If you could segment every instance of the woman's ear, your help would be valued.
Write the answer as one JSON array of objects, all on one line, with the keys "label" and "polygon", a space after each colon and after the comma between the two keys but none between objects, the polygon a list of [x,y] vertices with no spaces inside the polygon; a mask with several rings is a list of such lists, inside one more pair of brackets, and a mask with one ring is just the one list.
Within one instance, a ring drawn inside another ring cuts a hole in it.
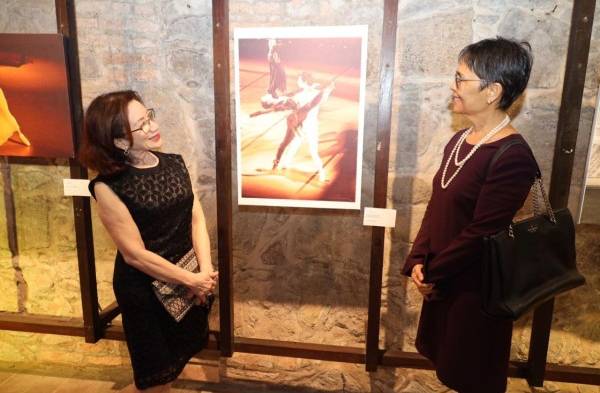
[{"label": "woman's ear", "polygon": [[124,150],[128,150],[130,146],[130,142],[127,139],[123,138],[115,138],[114,141],[114,145],[118,148]]},{"label": "woman's ear", "polygon": [[487,103],[490,104],[499,101],[502,96],[503,90],[503,88],[501,84],[496,82],[489,85],[488,84],[487,91]]}]

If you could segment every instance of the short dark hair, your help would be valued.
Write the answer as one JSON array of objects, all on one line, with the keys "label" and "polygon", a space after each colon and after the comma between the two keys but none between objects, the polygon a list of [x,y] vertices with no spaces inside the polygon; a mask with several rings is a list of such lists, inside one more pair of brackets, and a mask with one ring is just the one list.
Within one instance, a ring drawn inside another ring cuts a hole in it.
[{"label": "short dark hair", "polygon": [[114,144],[114,139],[125,138],[132,144],[133,140],[129,123],[127,109],[129,103],[134,100],[144,104],[138,92],[130,90],[125,90],[103,94],[97,97],[91,102],[86,111],[84,121],[83,143],[79,151],[79,160],[86,166],[104,175],[110,175],[121,171],[126,168],[127,158],[122,149],[117,148]]},{"label": "short dark hair", "polygon": [[493,83],[498,83],[504,88],[498,107],[503,110],[507,110],[510,106],[524,91],[528,83],[533,61],[530,44],[526,42],[520,42],[498,36],[494,39],[485,39],[469,45],[462,49],[459,55],[459,62],[466,64],[481,80],[481,90]]}]

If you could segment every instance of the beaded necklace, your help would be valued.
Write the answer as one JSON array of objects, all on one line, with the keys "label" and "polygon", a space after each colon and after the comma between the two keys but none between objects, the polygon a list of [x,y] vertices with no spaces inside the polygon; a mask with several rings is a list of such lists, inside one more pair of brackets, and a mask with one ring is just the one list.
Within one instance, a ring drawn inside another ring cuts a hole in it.
[{"label": "beaded necklace", "polygon": [[[473,128],[472,127],[463,133],[452,150],[447,160],[442,173],[441,184],[442,189],[446,189],[452,181],[457,175],[466,163],[480,147],[505,127],[510,123],[510,118],[507,114],[504,119],[484,136],[471,150],[463,160],[459,160],[458,157],[459,150],[466,139],[472,132]],[[449,165],[454,156],[454,162],[457,168],[450,178],[446,181],[446,176]]]}]

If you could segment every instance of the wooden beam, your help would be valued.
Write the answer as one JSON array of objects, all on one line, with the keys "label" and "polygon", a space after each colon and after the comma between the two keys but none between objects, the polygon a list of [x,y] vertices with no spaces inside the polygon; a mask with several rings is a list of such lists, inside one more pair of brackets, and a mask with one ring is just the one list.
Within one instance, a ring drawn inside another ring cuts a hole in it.
[{"label": "wooden beam", "polygon": [[1,163],[1,171],[3,182],[3,190],[5,210],[8,241],[9,249],[13,258],[19,254],[18,247],[15,206],[13,190],[12,186],[11,171],[10,165],[7,157],[3,157]]},{"label": "wooden beam", "polygon": [[117,302],[115,301],[101,311],[99,315],[101,321],[101,325],[103,326],[107,326],[115,318],[121,313]]},{"label": "wooden beam", "polygon": [[2,161],[0,161],[0,170],[3,183],[3,190],[5,213],[8,242],[9,248],[11,255],[11,263],[15,272],[14,276],[17,287],[17,307],[19,312],[26,312],[26,305],[27,285],[20,266],[18,257],[19,253],[15,203],[12,182],[10,162],[8,157],[2,157]]},{"label": "wooden beam", "polygon": [[82,318],[72,318],[52,316],[37,315],[8,312],[0,312],[0,330],[6,330],[27,332],[75,336],[84,336],[84,326]]},{"label": "wooden beam", "polygon": [[[562,208],[567,206],[568,202],[581,109],[595,8],[595,0],[575,0],[573,6],[566,65],[561,104],[558,121],[549,195],[553,208]],[[528,381],[531,386],[542,386],[543,382],[554,306],[554,298],[534,310],[528,360]]]},{"label": "wooden beam", "polygon": [[[398,0],[385,0],[384,7],[380,76],[379,106],[377,128],[374,194],[373,206],[377,208],[386,208],[387,202],[390,135],[395,59]],[[372,227],[371,258],[370,267],[368,315],[366,346],[366,371],[375,371],[379,362],[380,353],[379,346],[381,295],[385,232],[385,227]]]},{"label": "wooden beam", "polygon": [[[102,326],[100,321],[95,266],[90,202],[88,197],[80,197],[74,196],[73,201],[74,219],[83,314],[86,342],[95,342],[102,336]],[[77,34],[74,0],[55,0],[55,4],[58,32],[65,37],[65,48],[67,63],[69,98],[73,131],[73,140],[75,149],[77,152],[83,129],[83,112],[79,66]],[[88,179],[87,169],[80,164],[75,157],[69,160],[71,179]]]},{"label": "wooden beam", "polygon": [[569,366],[554,364],[546,364],[545,380],[569,383],[586,384],[591,385],[600,386],[600,369],[596,368]]},{"label": "wooden beam", "polygon": [[[249,338],[235,338],[235,351],[244,353],[301,358],[359,364],[365,364],[366,355],[362,348],[280,341]],[[6,330],[74,336],[84,336],[84,328],[82,319],[6,312],[0,312],[0,330]],[[600,369],[583,367],[547,364],[546,380],[562,382],[595,385],[600,385]],[[432,370],[433,366],[430,361],[417,353],[397,351],[380,351],[381,366],[417,369]],[[105,329],[103,339],[126,341],[121,322],[116,322]],[[526,378],[528,366],[526,362],[510,361],[509,376],[513,378]],[[211,350],[218,350],[219,338],[219,331],[211,331],[206,349]]]},{"label": "wooden beam", "polygon": [[554,156],[552,168],[549,196],[553,208],[560,208],[567,207],[578,132],[583,94],[595,11],[595,0],[574,0],[573,6],[568,48],[562,95],[557,127]]},{"label": "wooden beam", "polygon": [[214,86],[216,170],[217,208],[218,256],[219,281],[220,347],[223,356],[230,357],[233,352],[233,293],[232,278],[233,274],[232,265],[232,192],[231,169],[231,124],[230,101],[229,30],[229,13],[228,0],[212,0],[213,22],[213,64]]},{"label": "wooden beam", "polygon": [[381,365],[391,367],[419,369],[431,370],[434,369],[433,364],[427,359],[421,355],[417,353],[408,352],[400,351],[386,351],[382,354],[381,361]]},{"label": "wooden beam", "polygon": [[274,340],[236,337],[234,347],[236,352],[259,354],[274,356],[292,357],[299,358],[362,364],[365,364],[365,353],[363,348],[338,346],[319,344],[314,344]]},{"label": "wooden beam", "polygon": [[[125,341],[125,336],[121,322],[115,322],[106,328],[103,334],[104,334],[103,338],[105,339],[121,341]],[[209,331],[209,339],[207,344],[206,349],[211,350],[219,350],[218,345],[219,341],[218,337],[219,333],[214,331]]]}]

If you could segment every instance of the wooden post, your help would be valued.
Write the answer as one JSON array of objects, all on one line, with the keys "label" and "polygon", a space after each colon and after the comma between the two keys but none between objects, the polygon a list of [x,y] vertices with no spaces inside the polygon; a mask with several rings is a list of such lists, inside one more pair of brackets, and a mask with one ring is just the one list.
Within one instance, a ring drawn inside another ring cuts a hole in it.
[{"label": "wooden post", "polygon": [[7,157],[3,157],[2,161],[0,162],[1,170],[0,170],[3,181],[3,189],[6,222],[7,230],[8,243],[12,261],[12,266],[15,271],[15,280],[17,287],[17,308],[19,312],[28,312],[25,305],[27,290],[27,285],[23,277],[22,271],[19,265],[19,255],[18,240],[14,194],[12,185],[11,170],[10,163]]},{"label": "wooden post", "polygon": [[[590,44],[595,8],[595,0],[575,0],[573,4],[571,26],[561,104],[558,121],[549,197],[553,208],[562,208],[567,206],[569,194],[580,115]],[[528,373],[527,380],[531,386],[543,386],[553,311],[554,299],[542,304],[534,313],[528,359]]]},{"label": "wooden post", "polygon": [[[380,81],[379,102],[376,143],[376,163],[375,168],[374,199],[373,206],[377,208],[385,208],[387,199],[390,133],[393,90],[396,39],[398,0],[386,0],[384,6],[382,41],[382,55],[380,71]],[[381,360],[381,353],[379,346],[380,315],[385,227],[372,227],[371,259],[369,287],[368,320],[366,347],[366,371],[376,371],[377,367]]]},{"label": "wooden post", "polygon": [[213,22],[213,63],[215,110],[215,138],[216,162],[217,214],[218,249],[220,325],[219,343],[222,356],[230,357],[233,352],[233,304],[232,281],[232,201],[231,168],[231,124],[230,99],[229,34],[229,15],[228,0],[212,0]]},{"label": "wooden post", "polygon": [[[82,302],[85,337],[86,342],[96,342],[101,338],[103,328],[99,314],[97,287],[94,256],[90,201],[88,197],[80,197],[74,196],[73,203],[78,261]],[[56,15],[58,32],[64,36],[68,75],[69,96],[73,130],[73,140],[76,152],[79,146],[83,127],[83,115],[78,53],[76,18],[74,0],[55,0]],[[80,164],[75,157],[69,160],[71,179],[88,179],[87,169]]]}]

